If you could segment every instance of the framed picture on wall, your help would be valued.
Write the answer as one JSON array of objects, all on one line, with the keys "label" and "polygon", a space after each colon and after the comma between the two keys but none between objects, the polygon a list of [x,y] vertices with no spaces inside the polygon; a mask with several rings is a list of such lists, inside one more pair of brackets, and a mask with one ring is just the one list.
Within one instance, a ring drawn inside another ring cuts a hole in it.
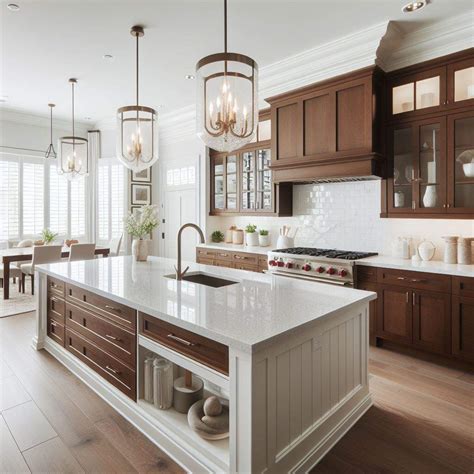
[{"label": "framed picture on wall", "polygon": [[136,172],[132,170],[130,171],[131,179],[132,182],[136,182],[151,183],[152,181],[152,168],[150,167],[146,169],[141,171]]},{"label": "framed picture on wall", "polygon": [[151,185],[138,184],[132,183],[131,186],[131,206],[140,205],[151,205]]}]

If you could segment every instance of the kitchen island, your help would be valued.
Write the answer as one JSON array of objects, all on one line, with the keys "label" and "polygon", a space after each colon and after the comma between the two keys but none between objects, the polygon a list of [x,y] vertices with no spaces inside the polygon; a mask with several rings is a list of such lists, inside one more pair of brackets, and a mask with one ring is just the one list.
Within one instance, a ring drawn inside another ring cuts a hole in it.
[{"label": "kitchen island", "polygon": [[[130,257],[112,258],[37,266],[38,285],[37,333],[33,341],[34,348],[48,351],[186,469],[195,472],[304,472],[319,461],[371,405],[367,370],[368,348],[368,307],[375,293],[224,268],[191,263],[186,282],[172,279],[174,261],[157,257],[141,264]],[[144,400],[143,361],[152,352],[205,380],[205,390],[228,400],[230,416],[229,439],[206,441],[188,427],[186,416],[172,409],[162,411]]]}]

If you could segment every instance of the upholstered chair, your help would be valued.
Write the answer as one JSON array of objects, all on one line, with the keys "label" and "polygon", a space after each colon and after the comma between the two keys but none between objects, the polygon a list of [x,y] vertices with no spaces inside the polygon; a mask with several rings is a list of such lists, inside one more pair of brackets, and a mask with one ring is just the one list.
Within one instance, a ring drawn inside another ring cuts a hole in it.
[{"label": "upholstered chair", "polygon": [[82,244],[80,243],[70,245],[69,262],[74,261],[94,259],[95,257],[95,248],[97,246],[93,243],[86,243]]}]

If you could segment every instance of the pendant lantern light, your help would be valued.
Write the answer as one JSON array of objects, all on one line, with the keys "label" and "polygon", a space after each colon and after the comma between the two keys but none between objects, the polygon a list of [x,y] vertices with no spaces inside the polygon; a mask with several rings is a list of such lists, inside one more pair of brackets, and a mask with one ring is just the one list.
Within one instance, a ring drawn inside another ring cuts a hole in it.
[{"label": "pendant lantern light", "polygon": [[196,74],[198,90],[197,105],[197,134],[207,146],[215,150],[225,152],[231,152],[250,142],[255,136],[258,123],[258,67],[256,62],[250,57],[240,54],[227,52],[227,0],[224,0],[224,52],[210,55],[203,58],[196,64]]},{"label": "pendant lantern light", "polygon": [[69,79],[69,83],[71,84],[72,96],[72,136],[61,137],[58,141],[59,160],[58,161],[58,173],[65,176],[70,180],[74,180],[89,174],[88,145],[88,140],[84,138],[75,135],[74,106],[75,106],[74,95],[75,86],[77,83],[77,79]]},{"label": "pendant lantern light", "polygon": [[157,113],[153,108],[139,105],[139,38],[144,36],[144,31],[142,26],[132,26],[130,33],[136,40],[136,104],[119,108],[117,112],[117,158],[128,168],[137,172],[148,168],[154,164],[158,158],[157,131]]},{"label": "pendant lantern light", "polygon": [[53,134],[52,117],[53,109],[56,105],[52,103],[49,103],[48,106],[50,109],[50,143],[45,153],[45,158],[48,159],[55,159],[57,156],[53,143]]}]

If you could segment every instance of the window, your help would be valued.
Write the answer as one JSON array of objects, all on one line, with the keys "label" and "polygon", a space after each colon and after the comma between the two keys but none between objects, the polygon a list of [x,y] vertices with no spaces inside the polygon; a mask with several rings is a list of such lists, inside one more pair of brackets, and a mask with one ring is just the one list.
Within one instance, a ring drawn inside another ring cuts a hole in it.
[{"label": "window", "polygon": [[195,166],[188,166],[190,167],[185,167],[170,169],[167,170],[167,186],[174,186],[195,185]]},{"label": "window", "polygon": [[106,242],[115,237],[120,237],[123,231],[123,221],[125,214],[125,190],[127,172],[126,168],[114,158],[100,158],[99,163],[97,177],[97,233],[99,242]]},{"label": "window", "polygon": [[19,240],[25,238],[37,238],[45,227],[49,228],[61,237],[85,238],[87,234],[86,215],[86,181],[82,179],[71,183],[63,176],[57,175],[56,161],[46,161],[41,157],[37,157],[4,153],[0,153],[0,240]]}]

